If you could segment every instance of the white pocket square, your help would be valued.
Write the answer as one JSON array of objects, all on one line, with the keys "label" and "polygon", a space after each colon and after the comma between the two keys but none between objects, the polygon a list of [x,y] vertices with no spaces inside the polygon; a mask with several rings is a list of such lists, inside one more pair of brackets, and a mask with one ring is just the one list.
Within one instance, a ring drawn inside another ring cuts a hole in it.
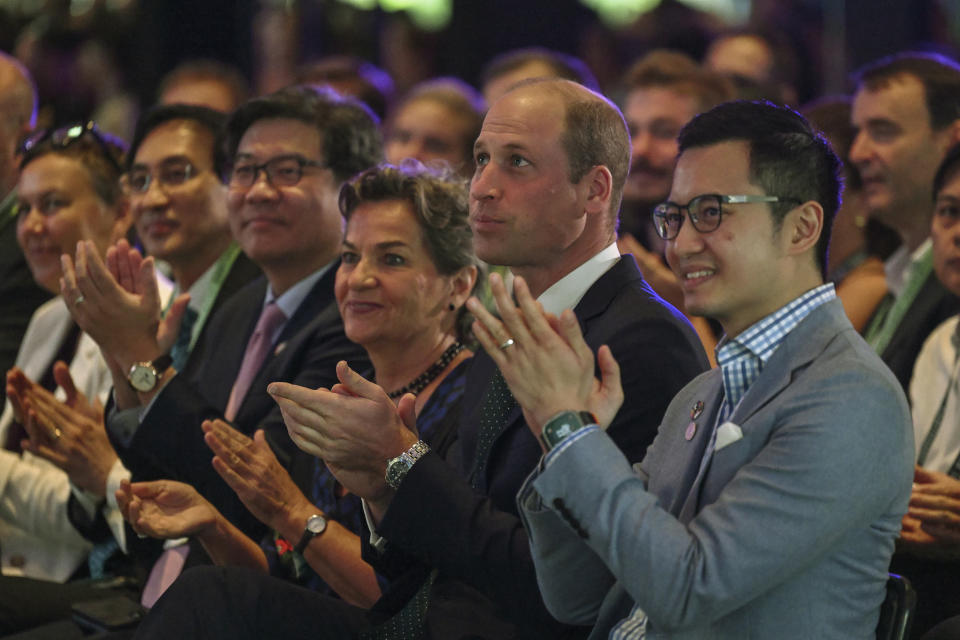
[{"label": "white pocket square", "polygon": [[743,438],[742,429],[734,423],[728,421],[719,426],[717,431],[714,452],[718,451],[731,444]]}]

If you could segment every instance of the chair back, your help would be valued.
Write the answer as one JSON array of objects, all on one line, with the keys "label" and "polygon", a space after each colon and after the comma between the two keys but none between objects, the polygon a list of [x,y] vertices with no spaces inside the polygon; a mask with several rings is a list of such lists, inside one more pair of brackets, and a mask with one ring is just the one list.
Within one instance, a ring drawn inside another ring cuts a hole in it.
[{"label": "chair back", "polygon": [[881,608],[876,635],[878,640],[906,640],[909,636],[910,629],[912,625],[917,598],[916,593],[908,579],[895,574],[889,574],[886,589],[886,596]]}]

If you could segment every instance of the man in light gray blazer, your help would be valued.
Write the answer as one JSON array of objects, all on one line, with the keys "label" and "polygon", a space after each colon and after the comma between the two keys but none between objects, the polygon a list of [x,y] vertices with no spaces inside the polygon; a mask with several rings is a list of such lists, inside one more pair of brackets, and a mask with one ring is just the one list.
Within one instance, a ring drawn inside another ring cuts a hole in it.
[{"label": "man in light gray blazer", "polygon": [[670,200],[654,210],[655,227],[667,243],[667,261],[681,280],[688,311],[718,319],[727,334],[717,348],[719,367],[695,379],[675,397],[644,460],[633,469],[603,431],[622,400],[616,363],[605,346],[597,352],[601,380],[594,379],[594,358],[570,317],[547,318],[531,300],[522,281],[515,285],[518,308],[497,281],[494,291],[503,321],[470,304],[482,323],[477,334],[502,371],[546,454],[518,495],[547,608],[564,622],[595,625],[590,638],[874,638],[890,558],[911,489],[913,449],[908,410],[899,383],[849,324],[831,286],[822,283],[830,226],[839,201],[838,161],[826,142],[795,112],[763,103],[726,103],[694,119],[680,134],[680,151]]}]

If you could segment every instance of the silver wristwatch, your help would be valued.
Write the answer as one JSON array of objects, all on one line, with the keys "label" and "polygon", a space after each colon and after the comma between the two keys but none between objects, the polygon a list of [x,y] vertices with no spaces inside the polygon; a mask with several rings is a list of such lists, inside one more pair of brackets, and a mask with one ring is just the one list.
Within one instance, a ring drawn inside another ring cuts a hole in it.
[{"label": "silver wristwatch", "polygon": [[305,526],[304,532],[299,541],[293,550],[302,555],[308,545],[313,538],[323,533],[327,527],[327,520],[322,514],[314,514],[307,519]]},{"label": "silver wristwatch", "polygon": [[409,449],[398,456],[388,461],[386,469],[385,478],[388,485],[395,490],[399,489],[400,484],[414,464],[418,460],[430,450],[429,446],[421,440],[413,444]]}]

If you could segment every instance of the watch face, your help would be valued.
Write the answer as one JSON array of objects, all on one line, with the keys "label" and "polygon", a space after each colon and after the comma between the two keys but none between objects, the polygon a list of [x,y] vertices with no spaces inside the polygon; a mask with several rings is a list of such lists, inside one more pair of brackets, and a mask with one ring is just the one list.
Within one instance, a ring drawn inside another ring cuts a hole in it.
[{"label": "watch face", "polygon": [[569,435],[573,432],[573,426],[568,422],[563,422],[556,427],[552,434],[554,438],[560,439],[564,438]]},{"label": "watch face", "polygon": [[325,529],[327,525],[326,519],[323,516],[317,515],[309,517],[306,523],[306,530],[316,535],[322,533]]},{"label": "watch face", "polygon": [[157,376],[155,370],[150,366],[145,366],[141,363],[133,366],[129,376],[129,382],[134,389],[144,392],[152,390],[156,383]]},{"label": "watch face", "polygon": [[400,482],[412,466],[404,457],[400,456],[390,461],[386,471],[386,481],[392,488],[397,489]]},{"label": "watch face", "polygon": [[576,412],[569,411],[562,413],[548,421],[542,431],[542,438],[549,451],[567,437],[584,426],[595,421],[592,415],[586,413],[580,414]]}]

